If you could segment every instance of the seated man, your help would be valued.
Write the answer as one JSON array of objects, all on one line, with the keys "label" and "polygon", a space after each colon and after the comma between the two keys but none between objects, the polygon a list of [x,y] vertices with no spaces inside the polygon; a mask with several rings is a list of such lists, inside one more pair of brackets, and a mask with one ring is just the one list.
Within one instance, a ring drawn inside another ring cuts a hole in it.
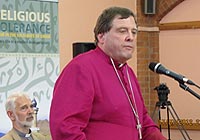
[{"label": "seated man", "polygon": [[28,95],[27,95],[23,93],[15,93],[8,97],[5,105],[7,114],[10,119],[12,122],[12,124],[13,128],[6,134],[2,137],[1,136],[0,140],[49,140],[51,139],[50,136],[45,136],[40,133],[36,132],[31,132],[31,129],[30,129],[33,123],[34,118],[33,114],[34,114],[33,106],[31,100]]}]

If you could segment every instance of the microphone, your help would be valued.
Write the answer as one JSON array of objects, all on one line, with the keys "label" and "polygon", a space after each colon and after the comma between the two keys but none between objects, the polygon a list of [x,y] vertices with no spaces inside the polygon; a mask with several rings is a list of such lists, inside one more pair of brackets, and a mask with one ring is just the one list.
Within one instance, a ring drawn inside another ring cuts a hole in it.
[{"label": "microphone", "polygon": [[192,81],[188,79],[184,76],[179,74],[175,74],[177,73],[171,71],[167,69],[159,63],[151,62],[149,65],[150,70],[159,74],[163,74],[175,79],[176,80],[180,83],[183,83],[181,84],[186,83],[191,85],[195,85]]}]

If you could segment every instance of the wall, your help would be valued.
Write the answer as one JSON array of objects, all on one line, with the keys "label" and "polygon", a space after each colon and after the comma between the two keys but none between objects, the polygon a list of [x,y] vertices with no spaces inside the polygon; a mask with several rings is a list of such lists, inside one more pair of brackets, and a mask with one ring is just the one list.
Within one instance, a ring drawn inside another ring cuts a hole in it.
[{"label": "wall", "polygon": [[[77,42],[93,42],[94,40],[93,29],[95,25],[97,19],[102,10],[110,6],[123,6],[131,9],[135,12],[135,5],[136,5],[134,0],[83,0],[85,1],[75,0],[72,1],[68,0],[60,0],[59,3],[59,40],[61,64],[61,71],[65,65],[72,59],[72,43]],[[130,61],[130,63],[134,68],[136,70],[136,58],[136,50],[134,56]]]},{"label": "wall", "polygon": [[[200,68],[199,63],[200,55],[199,57],[200,47],[200,29],[189,29],[185,30],[180,30],[160,31],[160,62],[166,66],[167,68],[183,75],[190,79],[198,85],[200,85],[200,78],[199,74]],[[169,88],[171,92],[169,95],[169,100],[172,102],[173,106],[181,119],[191,119],[195,121],[200,118],[200,110],[199,112],[200,103],[198,99],[188,92],[179,87],[179,83],[172,79],[164,76],[160,76],[160,82],[166,83]],[[199,17],[198,13],[200,12],[200,0],[188,0],[181,3],[162,19],[160,23],[180,22],[191,21],[199,21]],[[200,135],[199,131],[189,131],[191,138],[195,140],[198,140]],[[188,86],[193,90],[199,94],[199,89],[192,86]],[[176,138],[182,136],[178,135],[178,131],[173,135],[176,135]]]}]

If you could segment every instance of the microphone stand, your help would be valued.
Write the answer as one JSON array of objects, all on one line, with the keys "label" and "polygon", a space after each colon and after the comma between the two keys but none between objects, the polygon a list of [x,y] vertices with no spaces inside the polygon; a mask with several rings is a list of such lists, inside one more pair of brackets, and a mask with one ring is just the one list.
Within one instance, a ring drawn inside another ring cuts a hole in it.
[{"label": "microphone stand", "polygon": [[[188,86],[181,82],[179,82],[179,86],[186,91],[190,92],[190,93],[200,100],[200,95],[195,92],[188,87]],[[197,87],[199,87],[198,85]]]},{"label": "microphone stand", "polygon": [[160,132],[162,129],[162,124],[160,123],[162,119],[161,118],[161,113],[160,109],[167,109],[167,122],[168,136],[168,140],[171,140],[170,135],[170,124],[169,115],[171,115],[178,129],[181,133],[184,139],[185,140],[192,140],[189,135],[185,129],[183,124],[182,124],[181,120],[175,110],[170,101],[168,101],[168,95],[170,92],[169,88],[164,84],[160,84],[158,87],[154,88],[158,93],[158,97],[159,101],[155,103],[157,104],[156,105],[152,115],[153,120],[156,122],[154,118],[155,113],[158,113],[158,117],[160,125]]}]

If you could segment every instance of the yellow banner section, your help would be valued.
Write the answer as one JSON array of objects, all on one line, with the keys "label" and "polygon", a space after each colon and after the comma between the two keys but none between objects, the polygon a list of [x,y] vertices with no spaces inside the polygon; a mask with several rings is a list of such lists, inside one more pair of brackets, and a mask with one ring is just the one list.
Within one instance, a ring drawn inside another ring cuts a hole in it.
[{"label": "yellow banner section", "polygon": [[19,33],[15,33],[1,32],[0,35],[0,37],[12,37],[27,38],[39,38],[50,39],[51,38],[51,34],[31,34]]}]

